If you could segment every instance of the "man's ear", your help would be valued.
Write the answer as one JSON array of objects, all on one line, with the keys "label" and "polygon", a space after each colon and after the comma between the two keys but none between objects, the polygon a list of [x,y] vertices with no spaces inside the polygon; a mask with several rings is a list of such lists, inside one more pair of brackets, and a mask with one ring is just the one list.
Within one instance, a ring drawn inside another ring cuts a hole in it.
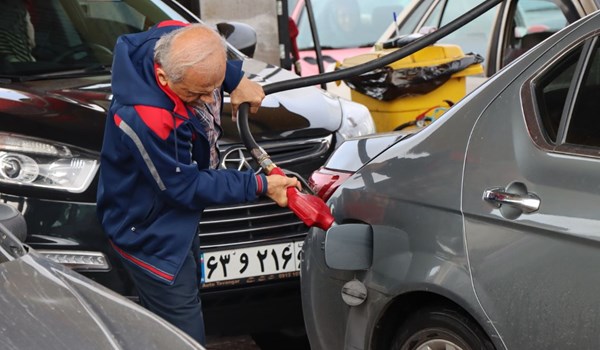
[{"label": "man's ear", "polygon": [[167,86],[167,82],[168,82],[166,73],[165,73],[163,69],[159,67],[156,67],[156,73],[159,83],[163,86]]}]

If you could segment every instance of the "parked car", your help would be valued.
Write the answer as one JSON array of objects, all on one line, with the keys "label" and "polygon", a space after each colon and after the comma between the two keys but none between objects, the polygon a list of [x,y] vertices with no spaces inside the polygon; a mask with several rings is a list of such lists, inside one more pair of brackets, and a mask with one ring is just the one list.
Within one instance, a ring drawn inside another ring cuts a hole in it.
[{"label": "parked car", "polygon": [[[132,283],[120,262],[112,251],[97,219],[95,203],[100,151],[107,109],[111,101],[110,68],[113,47],[118,35],[142,31],[163,20],[200,21],[174,1],[145,0],[127,1],[60,0],[33,0],[26,2],[35,34],[35,46],[31,53],[35,60],[28,62],[3,62],[0,68],[0,201],[13,205],[23,213],[29,227],[26,243],[45,256],[65,264],[122,295],[135,299]],[[257,202],[230,206],[207,208],[199,227],[204,266],[202,298],[208,334],[259,333],[303,326],[299,289],[299,252],[308,228],[288,209],[279,207],[272,200],[264,199]],[[259,113],[250,117],[250,125],[256,139],[278,165],[304,182],[315,169],[322,165],[334,148],[346,138],[374,131],[370,114],[364,106],[334,97],[314,87],[266,96]],[[224,138],[220,140],[221,168],[248,169],[256,166],[240,141],[236,125],[230,116],[229,96],[226,96],[222,119]],[[229,46],[229,59],[243,59],[245,72],[252,79],[263,84],[298,77],[288,71],[252,59]],[[236,26],[226,26],[229,31],[236,30]]]},{"label": "parked car", "polygon": [[23,245],[21,241],[28,234],[24,218],[15,208],[6,204],[0,204],[0,275],[2,275],[2,287],[0,291],[0,303],[2,311],[0,318],[0,348],[5,349],[155,349],[204,349],[201,345],[169,323],[133,302],[69,269],[42,256],[30,247]]},{"label": "parked car", "polygon": [[[465,26],[438,41],[436,47],[447,45],[458,45],[466,56],[473,53],[483,57],[483,73],[467,74],[448,81],[459,84],[446,84],[427,95],[401,97],[396,100],[383,102],[350,89],[344,82],[328,85],[329,91],[364,104],[372,111],[378,131],[392,130],[404,124],[401,116],[412,118],[423,118],[422,113],[432,108],[441,107],[442,111],[479,85],[516,58],[573,21],[598,9],[597,2],[586,0],[507,0]],[[482,1],[449,0],[411,1],[399,16],[398,25],[391,24],[375,44],[376,53],[389,52],[386,47],[391,49],[394,42],[407,42],[409,38],[414,38],[433,31],[455,19]],[[342,67],[350,67],[369,56],[352,56],[343,62]],[[420,61],[416,59],[415,63],[422,67],[428,68],[435,64],[431,61]],[[431,56],[424,50],[416,54],[421,60]],[[388,118],[387,114],[394,111],[399,112],[397,118]],[[403,82],[391,80],[390,85]],[[449,57],[460,57],[454,53]]]},{"label": "parked car", "polygon": [[563,29],[518,58],[454,106],[437,121],[410,136],[400,134],[365,137],[341,146],[331,159],[343,159],[362,154],[362,166],[326,163],[331,178],[346,170],[352,173],[332,194],[328,202],[336,222],[327,232],[314,227],[305,238],[301,275],[303,310],[312,349],[599,349],[596,314],[600,296],[594,286],[600,284],[599,216],[600,184],[600,121],[597,117],[600,89],[600,12],[595,12]]},{"label": "parked car", "polygon": [[[467,91],[470,91],[504,67],[518,56],[527,51],[557,31],[580,18],[597,10],[600,6],[596,0],[506,0],[480,17],[439,41],[438,43],[456,44],[460,46],[465,53],[473,52],[484,56],[484,76],[467,78]],[[384,42],[395,36],[416,33],[427,33],[448,23],[483,1],[455,0],[413,0],[408,4],[398,20],[398,25],[389,25],[377,41]]]},{"label": "parked car", "polygon": [[[473,53],[483,56],[484,74],[469,74],[464,81],[467,94],[517,57],[568,24],[598,9],[598,3],[594,0],[506,0],[480,17],[451,34],[440,40],[437,44],[449,44],[458,45],[465,54]],[[483,1],[455,0],[413,0],[408,3],[398,17],[397,25],[391,23],[377,40],[374,49],[379,53],[383,46],[387,46],[399,37],[409,38],[428,33],[448,23]],[[356,94],[352,95],[349,87],[341,80],[338,84],[328,83],[327,87],[330,92],[349,99],[356,99]],[[421,111],[421,103],[409,100],[403,102],[403,110]],[[434,104],[446,105],[443,100],[455,101],[455,96],[444,98],[439,91],[435,96],[442,98]],[[370,103],[366,103],[362,98],[357,101],[369,106],[379,101],[367,99]],[[348,62],[356,61],[360,56],[348,56]],[[388,106],[371,109],[376,111],[387,110]],[[432,63],[423,62],[424,67]]]},{"label": "parked car", "polygon": [[[332,70],[336,62],[341,62],[344,58],[371,51],[375,42],[388,25],[394,21],[394,14],[398,15],[409,0],[311,0],[315,23],[323,58],[323,65],[325,70]],[[303,76],[315,75],[319,73],[312,30],[306,9],[307,3],[303,0],[298,0],[288,4],[291,18],[295,21],[298,28],[297,42],[301,65],[301,72]]]}]

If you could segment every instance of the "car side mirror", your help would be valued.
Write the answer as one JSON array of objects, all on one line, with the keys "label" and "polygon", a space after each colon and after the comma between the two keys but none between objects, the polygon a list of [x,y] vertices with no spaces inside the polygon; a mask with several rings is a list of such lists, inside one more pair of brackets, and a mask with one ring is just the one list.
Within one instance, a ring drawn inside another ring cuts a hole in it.
[{"label": "car side mirror", "polygon": [[218,31],[231,45],[249,57],[253,57],[257,43],[257,34],[253,27],[244,23],[236,22],[221,22],[216,25]]},{"label": "car side mirror", "polygon": [[21,242],[25,242],[27,235],[27,225],[25,220],[22,214],[15,208],[7,204],[2,203],[0,206],[0,224],[2,225],[9,231]]},{"label": "car side mirror", "polygon": [[373,253],[373,232],[371,226],[364,224],[342,224],[332,226],[327,232],[325,236],[325,261],[328,267],[341,270],[366,270],[371,266]]}]

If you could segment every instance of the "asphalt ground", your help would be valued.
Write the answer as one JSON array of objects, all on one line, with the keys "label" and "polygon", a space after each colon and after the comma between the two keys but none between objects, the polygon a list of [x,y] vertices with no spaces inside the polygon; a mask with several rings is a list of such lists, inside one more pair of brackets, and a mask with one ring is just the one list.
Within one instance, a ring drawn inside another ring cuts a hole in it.
[{"label": "asphalt ground", "polygon": [[[222,336],[218,337],[214,336],[209,336],[207,340],[206,350],[262,350],[253,340],[250,336],[243,335],[241,336]],[[259,341],[260,344],[270,350],[310,350],[310,346],[305,334],[303,332],[302,335],[297,335],[287,334],[287,336],[274,335],[269,335],[265,338]]]},{"label": "asphalt ground", "polygon": [[261,350],[255,343],[250,336],[236,336],[234,337],[208,337],[206,349],[209,350]]}]

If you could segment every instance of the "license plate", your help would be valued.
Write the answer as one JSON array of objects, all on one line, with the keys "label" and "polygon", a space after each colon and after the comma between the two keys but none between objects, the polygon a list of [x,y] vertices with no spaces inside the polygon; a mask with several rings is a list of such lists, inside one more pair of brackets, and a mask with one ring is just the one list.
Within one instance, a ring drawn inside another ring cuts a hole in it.
[{"label": "license plate", "polygon": [[210,252],[201,253],[202,288],[257,282],[274,279],[294,277],[299,275],[300,263],[300,257],[303,241],[293,242]]}]

